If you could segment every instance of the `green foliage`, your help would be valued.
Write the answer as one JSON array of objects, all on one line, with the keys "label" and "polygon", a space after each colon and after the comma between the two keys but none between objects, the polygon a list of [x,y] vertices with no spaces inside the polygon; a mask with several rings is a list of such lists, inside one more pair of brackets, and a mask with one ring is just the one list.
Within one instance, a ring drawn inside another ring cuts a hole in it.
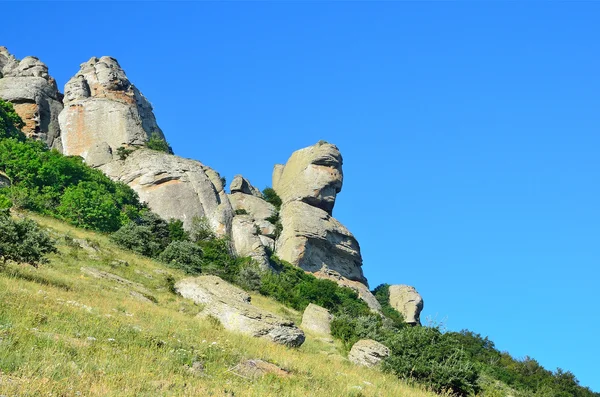
[{"label": "green foliage", "polygon": [[53,241],[48,234],[44,231],[33,221],[29,219],[16,220],[11,217],[9,211],[5,209],[0,211],[0,257],[4,265],[8,261],[13,261],[19,263],[27,263],[36,267],[41,263],[46,263],[45,255],[53,252],[57,252]]},{"label": "green foliage", "polygon": [[283,226],[281,222],[279,213],[278,210],[275,214],[265,219],[267,221],[273,224],[275,227],[274,235],[275,239],[278,239],[283,229]]},{"label": "green foliage", "polygon": [[198,242],[210,240],[215,238],[215,236],[206,217],[198,218],[200,217],[194,217],[192,220],[192,225],[189,233],[191,241],[199,243]]},{"label": "green foliage", "polygon": [[201,273],[203,261],[203,251],[199,246],[189,241],[172,241],[159,256],[158,258],[169,266],[175,268],[180,269],[189,274],[197,274]]},{"label": "green foliage", "polygon": [[312,275],[305,272],[301,269],[281,260],[275,256],[271,256],[272,265],[276,268],[277,272],[268,272],[263,276],[260,293],[273,298],[297,310],[304,310],[309,303],[313,303],[331,310],[334,314],[339,313],[345,313],[352,316],[366,315],[370,312],[366,303],[359,299],[357,294],[349,288],[340,287],[332,280],[319,279]]},{"label": "green foliage", "polygon": [[391,306],[389,302],[389,284],[381,284],[372,291],[371,291],[376,298],[380,304],[382,309],[382,313],[389,319],[393,322],[395,327],[400,328],[404,327],[407,324],[405,324],[403,315]]},{"label": "green foliage", "polygon": [[478,377],[478,371],[458,343],[435,328],[429,327],[407,327],[389,337],[385,344],[390,348],[391,354],[383,363],[383,369],[393,373],[402,379],[418,381],[427,385],[437,392],[449,391],[457,395],[464,396],[478,391],[477,381]]},{"label": "green foliage", "polygon": [[264,200],[270,203],[278,210],[280,210],[282,204],[282,200],[281,199],[277,194],[274,189],[270,187],[266,187],[262,192]]},{"label": "green foliage", "polygon": [[60,204],[56,209],[58,214],[75,226],[97,230],[106,231],[117,231],[121,225],[121,213],[113,196],[109,194],[105,187],[95,182],[87,182],[83,181],[76,185],[73,185],[66,189],[60,199]]},{"label": "green foliage", "polygon": [[26,138],[20,131],[24,126],[25,124],[15,111],[12,104],[8,102],[4,101],[0,99],[0,139],[7,138],[13,138],[22,141]]},{"label": "green foliage", "polygon": [[238,258],[239,264],[239,268],[238,273],[234,279],[235,284],[246,290],[251,291],[259,291],[262,285],[262,278],[265,272],[261,270],[257,263],[250,258]]},{"label": "green foliage", "polygon": [[172,241],[185,241],[190,239],[189,233],[184,229],[183,225],[183,221],[175,219],[171,219],[168,224],[169,236]]},{"label": "green foliage", "polygon": [[115,243],[124,248],[128,249],[145,256],[154,257],[158,256],[162,250],[160,243],[156,241],[150,227],[139,225],[133,222],[130,222],[111,235],[110,237]]},{"label": "green foliage", "polygon": [[235,215],[246,215],[249,213],[244,209],[236,209],[235,211]]},{"label": "green foliage", "polygon": [[117,155],[118,155],[120,160],[126,160],[126,159],[133,151],[132,149],[128,149],[125,147],[122,146],[117,149]]},{"label": "green foliage", "polygon": [[210,238],[208,239],[201,240],[196,243],[202,248],[203,254],[203,273],[215,275],[234,283],[238,274],[240,266],[240,261],[232,255],[229,242],[227,239],[221,238]]},{"label": "green foliage", "polygon": [[13,205],[12,201],[6,195],[2,193],[0,193],[0,211],[6,209],[10,209]]},{"label": "green foliage", "polygon": [[165,139],[160,136],[157,132],[153,132],[150,137],[146,145],[150,149],[158,151],[173,154],[172,149]]}]

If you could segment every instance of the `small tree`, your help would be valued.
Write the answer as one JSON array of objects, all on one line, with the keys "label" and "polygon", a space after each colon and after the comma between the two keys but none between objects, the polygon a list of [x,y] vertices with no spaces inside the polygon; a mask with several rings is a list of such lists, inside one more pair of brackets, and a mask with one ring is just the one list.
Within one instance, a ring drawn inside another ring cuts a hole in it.
[{"label": "small tree", "polygon": [[197,274],[201,273],[203,261],[202,260],[203,252],[201,247],[189,241],[172,241],[159,256],[159,260],[174,268],[180,269],[189,274]]},{"label": "small tree", "polygon": [[150,149],[163,152],[172,154],[173,153],[172,149],[165,139],[158,134],[157,132],[153,132],[150,137],[146,145]]},{"label": "small tree", "polygon": [[41,229],[35,222],[30,219],[15,220],[11,218],[8,209],[0,210],[0,258],[4,266],[8,260],[20,263],[27,263],[37,267],[39,264],[47,262],[46,254],[50,253],[57,252],[56,248],[53,241],[47,233]]}]

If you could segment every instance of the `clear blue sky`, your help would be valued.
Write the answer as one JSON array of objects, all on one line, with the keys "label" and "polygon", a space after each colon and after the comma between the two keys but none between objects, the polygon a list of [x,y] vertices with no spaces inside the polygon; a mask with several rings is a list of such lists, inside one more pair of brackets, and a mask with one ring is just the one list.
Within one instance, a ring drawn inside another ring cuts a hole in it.
[{"label": "clear blue sky", "polygon": [[130,3],[17,3],[2,3],[1,43],[17,56],[36,55],[48,64],[61,87],[90,56],[116,56],[130,78],[153,103],[158,121],[177,154],[198,159],[230,179],[240,172],[261,188],[269,185],[273,163],[284,162],[293,151],[323,139],[338,145],[344,157],[344,187],[333,212],[359,239],[364,255],[364,269],[372,287],[384,282],[413,284],[425,298],[425,313],[451,330],[469,329],[487,336],[516,357],[532,356],[549,369],[559,367],[574,372],[582,384],[600,392],[599,294],[600,250],[600,2],[430,2]]}]

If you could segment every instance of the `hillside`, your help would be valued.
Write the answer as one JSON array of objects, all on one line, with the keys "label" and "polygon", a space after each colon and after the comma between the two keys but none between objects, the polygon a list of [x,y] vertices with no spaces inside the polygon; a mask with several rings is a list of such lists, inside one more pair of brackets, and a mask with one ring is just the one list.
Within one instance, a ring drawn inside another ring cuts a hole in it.
[{"label": "hillside", "polygon": [[[332,344],[313,337],[308,332],[306,342],[299,349],[291,349],[262,340],[226,331],[213,322],[200,320],[195,317],[200,309],[194,303],[170,292],[166,280],[169,275],[176,280],[186,277],[183,272],[166,268],[160,263],[118,248],[104,235],[75,228],[57,220],[27,213],[49,231],[58,242],[59,253],[48,256],[51,262],[36,269],[28,265],[10,264],[0,277],[0,395],[15,396],[59,395],[64,396],[149,396],[166,395],[270,396],[435,396],[419,388],[407,386],[393,375],[355,366],[345,359],[339,342]],[[289,372],[286,376],[268,375],[253,379],[235,366],[248,359],[260,359],[273,363]],[[301,314],[260,295],[252,294],[252,303],[298,322]],[[128,281],[92,277],[89,270],[109,273]],[[202,363],[202,369],[192,370],[193,363]],[[82,249],[73,239],[86,241]]]}]

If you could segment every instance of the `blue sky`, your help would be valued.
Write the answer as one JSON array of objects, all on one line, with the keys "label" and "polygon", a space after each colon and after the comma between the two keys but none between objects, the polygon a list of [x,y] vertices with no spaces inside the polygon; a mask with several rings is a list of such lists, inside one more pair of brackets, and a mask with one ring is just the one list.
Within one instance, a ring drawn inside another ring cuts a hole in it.
[{"label": "blue sky", "polygon": [[424,316],[443,323],[449,330],[469,329],[490,337],[498,347],[518,357],[531,356],[550,369],[558,367],[574,372],[582,384],[600,392],[598,336],[600,307],[597,283],[600,273],[600,75],[600,2],[331,2],[95,3],[15,2],[2,4],[1,43],[19,58],[34,54],[47,63],[60,88],[90,56],[116,56],[130,78],[153,103],[158,122],[178,155],[198,159],[230,179],[239,172],[261,188],[269,185],[273,164],[285,162],[293,151],[323,139],[338,145],[344,157],[344,186],[333,213],[357,236],[362,248],[365,272],[372,287],[384,282],[413,284],[425,298]]}]

